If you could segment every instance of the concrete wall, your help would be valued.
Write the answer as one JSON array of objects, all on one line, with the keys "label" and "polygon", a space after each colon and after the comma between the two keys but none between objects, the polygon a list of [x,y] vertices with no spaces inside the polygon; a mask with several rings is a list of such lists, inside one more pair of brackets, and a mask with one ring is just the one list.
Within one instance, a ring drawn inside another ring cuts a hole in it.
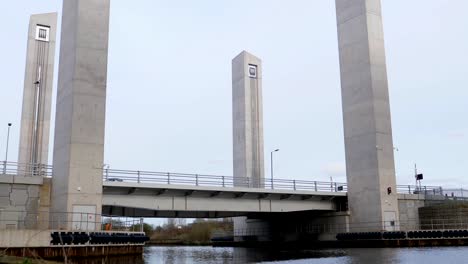
[{"label": "concrete wall", "polygon": [[51,230],[10,230],[0,230],[0,247],[4,248],[19,247],[46,247],[50,246],[51,236]]},{"label": "concrete wall", "polygon": [[[63,0],[62,28],[59,70],[56,121],[55,130],[53,184],[52,197],[52,212],[101,213],[102,189],[102,170],[104,153],[105,116],[106,102],[107,68],[109,21],[110,0]],[[57,221],[70,223],[71,214],[66,220],[66,215],[62,215]],[[72,228],[68,225],[61,226],[56,225],[55,228]]]},{"label": "concrete wall", "polygon": [[[336,0],[342,95],[342,103],[345,143],[346,164],[349,204],[352,226],[358,227],[362,232],[364,225],[368,226],[368,231],[392,230],[395,228],[386,224],[398,222],[398,210],[391,121],[384,42],[381,7],[381,0]],[[392,192],[389,196],[386,188],[391,188]]]},{"label": "concrete wall", "polygon": [[38,224],[36,228],[39,229],[49,229],[50,225],[50,221],[51,217],[50,218],[51,201],[52,179],[50,178],[44,178],[43,183],[40,187],[39,192],[39,197],[38,220]]},{"label": "concrete wall", "polygon": [[42,182],[42,177],[23,177],[7,175],[3,175],[0,178],[0,229],[13,229],[36,228],[37,220],[37,214],[40,203],[40,190]]},{"label": "concrete wall", "polygon": [[[232,84],[233,118],[233,153],[234,185],[239,186],[262,187],[264,184],[264,165],[263,122],[262,97],[262,64],[260,59],[243,50],[232,62]],[[256,76],[251,76],[248,69],[252,66],[256,68]]]},{"label": "concrete wall", "polygon": [[[31,16],[29,25],[25,76],[24,83],[20,139],[18,163],[48,164],[48,153],[52,95],[55,56],[57,12],[47,14],[39,14]],[[36,29],[38,25],[50,27],[48,41],[36,40]]]},{"label": "concrete wall", "polygon": [[425,195],[418,195],[408,194],[406,195],[399,195],[398,205],[399,207],[399,221],[400,221],[399,225],[401,230],[415,230],[419,229],[419,223],[420,219],[418,209],[425,206]]}]

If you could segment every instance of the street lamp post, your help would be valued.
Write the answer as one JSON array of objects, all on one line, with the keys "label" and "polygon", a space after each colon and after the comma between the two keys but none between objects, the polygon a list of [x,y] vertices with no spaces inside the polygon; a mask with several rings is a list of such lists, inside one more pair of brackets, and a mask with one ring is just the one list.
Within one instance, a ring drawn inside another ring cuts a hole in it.
[{"label": "street lamp post", "polygon": [[271,151],[271,179],[273,183],[274,174],[273,173],[273,154],[274,152],[278,152],[280,150],[278,149],[273,150],[275,151]]},{"label": "street lamp post", "polygon": [[9,140],[10,128],[12,124],[10,123],[8,123],[8,128],[7,137],[6,148],[5,159],[3,166],[3,174],[6,174],[7,167],[8,155]]},{"label": "street lamp post", "polygon": [[7,136],[6,147],[5,162],[9,161],[8,160],[8,153],[9,143],[9,139],[10,129],[12,125],[12,123],[8,123],[8,129]]}]

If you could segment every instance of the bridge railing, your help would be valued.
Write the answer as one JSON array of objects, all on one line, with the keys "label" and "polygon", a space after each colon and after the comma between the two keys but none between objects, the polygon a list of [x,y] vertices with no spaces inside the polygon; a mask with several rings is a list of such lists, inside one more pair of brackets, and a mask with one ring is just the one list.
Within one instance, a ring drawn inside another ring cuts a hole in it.
[{"label": "bridge railing", "polygon": [[[123,170],[102,168],[103,180],[109,182],[125,182],[148,183],[159,184],[182,185],[216,187],[235,187],[258,188],[281,190],[291,190],[321,192],[347,192],[347,184],[338,182],[313,181],[303,180],[297,180],[274,178],[276,179],[265,178],[261,181],[253,181],[249,178],[217,175],[197,174],[161,172],[130,170]],[[397,185],[397,192],[401,194],[423,194],[429,196],[444,196],[449,199],[468,200],[468,190],[460,188],[458,189],[445,189],[440,186]],[[54,169],[51,165],[39,164],[29,164],[5,161],[0,161],[0,175],[36,176],[51,177]]]},{"label": "bridge railing", "polygon": [[[254,181],[245,177],[239,177],[215,175],[196,174],[161,172],[103,169],[103,180],[110,182],[129,182],[144,183],[165,184],[216,187],[236,187],[259,188],[281,190],[297,190],[319,192],[347,192],[347,184],[338,182],[313,181],[303,180],[297,180],[274,178],[276,179],[265,178],[261,181]],[[431,196],[439,196],[468,197],[468,191],[461,189],[445,189],[440,186],[435,186],[397,185],[397,193],[404,194],[421,194]]]},{"label": "bridge railing", "polygon": [[34,176],[51,177],[52,175],[52,166],[44,164],[40,164],[22,163],[6,161],[0,161],[0,174],[7,175],[23,176],[26,177]]},{"label": "bridge railing", "polygon": [[401,194],[414,194],[435,195],[443,195],[444,191],[442,187],[440,186],[426,186],[406,185],[397,185],[397,192]]},{"label": "bridge railing", "polygon": [[196,174],[160,172],[122,170],[110,169],[103,169],[103,177],[104,181],[113,182],[128,182],[145,183],[162,184],[185,185],[197,186],[218,187],[236,187],[259,188],[271,189],[290,190],[298,190],[322,192],[347,192],[346,183],[315,181],[265,178],[263,181],[252,181],[251,179],[244,177]]}]

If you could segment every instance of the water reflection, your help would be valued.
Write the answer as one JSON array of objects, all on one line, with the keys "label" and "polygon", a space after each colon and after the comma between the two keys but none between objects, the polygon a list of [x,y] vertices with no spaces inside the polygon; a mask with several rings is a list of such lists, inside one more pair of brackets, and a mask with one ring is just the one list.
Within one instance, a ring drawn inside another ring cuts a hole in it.
[{"label": "water reflection", "polygon": [[398,254],[399,250],[394,248],[374,248],[370,249],[349,249],[345,251],[347,256],[345,264],[350,264],[374,263],[400,263],[396,261]]},{"label": "water reflection", "polygon": [[144,258],[146,263],[184,264],[201,263],[221,263],[225,264],[236,263],[254,263],[268,261],[295,260],[345,256],[345,252],[342,250],[300,250],[296,251],[292,250],[280,250],[245,248],[224,248],[202,247],[149,247],[145,249]]},{"label": "water reflection", "polygon": [[68,263],[77,264],[126,264],[130,263],[137,264],[144,264],[146,263],[142,255],[133,255],[127,256],[123,255],[123,256],[108,257],[102,258],[82,258],[70,259]]},{"label": "water reflection", "polygon": [[239,263],[274,263],[301,264],[309,263],[328,264],[342,264],[381,263],[385,264],[414,263],[422,263],[426,264],[437,263],[467,263],[468,255],[468,251],[466,247],[435,248],[421,248],[349,249],[292,250],[241,248],[224,248],[202,247],[184,247],[174,246],[172,247],[146,247],[143,256],[123,256],[100,259],[82,259],[72,260],[72,263],[97,264],[125,264],[129,263],[142,264],[193,264],[198,263],[209,264],[220,263],[224,264]]}]

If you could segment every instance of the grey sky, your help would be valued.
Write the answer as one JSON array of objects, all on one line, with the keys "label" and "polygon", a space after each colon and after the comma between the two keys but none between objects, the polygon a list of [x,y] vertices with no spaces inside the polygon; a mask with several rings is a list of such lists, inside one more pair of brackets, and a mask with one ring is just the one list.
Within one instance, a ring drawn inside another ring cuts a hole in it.
[{"label": "grey sky", "polygon": [[[330,176],[339,181],[345,181],[344,153],[338,56],[334,0],[247,0],[227,1],[205,0],[193,1],[113,0],[111,10],[105,161],[114,168],[232,175],[231,59],[244,49],[263,59],[264,122],[266,171],[269,178],[269,151],[278,148],[282,149],[275,156],[275,177],[291,179],[329,180]],[[468,176],[465,168],[468,163],[468,20],[466,16],[468,0],[382,0],[394,138],[398,184],[412,183],[414,161],[426,176],[425,185],[468,186]],[[20,0],[6,2],[0,21],[2,26],[1,65],[0,161],[4,155],[7,122],[15,123],[11,135],[9,156],[16,161],[25,62],[27,27],[30,13],[61,11],[61,1]]]}]

